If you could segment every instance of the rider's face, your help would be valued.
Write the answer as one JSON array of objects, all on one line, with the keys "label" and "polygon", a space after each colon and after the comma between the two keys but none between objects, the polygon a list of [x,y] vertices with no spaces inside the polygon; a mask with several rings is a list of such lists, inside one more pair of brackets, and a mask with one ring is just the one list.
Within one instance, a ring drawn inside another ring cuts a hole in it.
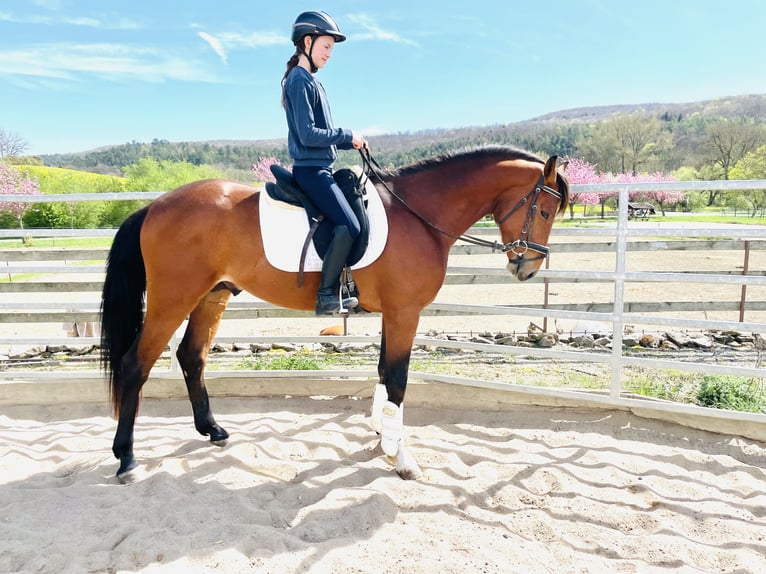
[{"label": "rider's face", "polygon": [[305,38],[306,46],[306,52],[310,53],[315,66],[319,69],[323,68],[330,58],[335,42],[334,38],[331,36],[320,36],[313,39],[313,51],[311,44],[312,40],[309,36]]}]

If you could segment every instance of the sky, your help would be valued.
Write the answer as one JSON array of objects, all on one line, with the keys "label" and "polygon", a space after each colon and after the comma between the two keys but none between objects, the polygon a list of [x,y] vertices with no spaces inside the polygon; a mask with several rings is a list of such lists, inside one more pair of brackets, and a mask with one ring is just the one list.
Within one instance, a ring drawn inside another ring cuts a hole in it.
[{"label": "sky", "polygon": [[323,2],[240,0],[133,0],[124,3],[99,0],[0,0],[0,128],[26,140],[29,154],[77,152],[134,141],[260,140],[286,137],[286,122],[280,104],[280,81],[294,49],[289,39],[293,20],[303,10],[321,9],[331,14],[348,40],[335,46],[330,62],[316,75],[327,90],[335,125],[373,135],[470,126],[508,124],[571,108],[602,105],[691,102],[736,95],[766,93],[766,43],[762,41],[766,4],[761,0],[643,0],[637,3],[620,0],[476,0],[459,2],[424,0],[328,0]]}]

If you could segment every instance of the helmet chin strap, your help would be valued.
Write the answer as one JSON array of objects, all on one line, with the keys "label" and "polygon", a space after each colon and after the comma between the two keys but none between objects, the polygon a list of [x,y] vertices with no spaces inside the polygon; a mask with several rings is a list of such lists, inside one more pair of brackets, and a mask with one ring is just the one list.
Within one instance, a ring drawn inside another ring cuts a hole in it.
[{"label": "helmet chin strap", "polygon": [[314,46],[315,42],[316,36],[309,36],[311,40],[311,44],[308,53],[305,52],[305,46],[303,52],[307,56],[310,66],[312,74],[318,72],[318,67],[314,64],[312,56]]}]

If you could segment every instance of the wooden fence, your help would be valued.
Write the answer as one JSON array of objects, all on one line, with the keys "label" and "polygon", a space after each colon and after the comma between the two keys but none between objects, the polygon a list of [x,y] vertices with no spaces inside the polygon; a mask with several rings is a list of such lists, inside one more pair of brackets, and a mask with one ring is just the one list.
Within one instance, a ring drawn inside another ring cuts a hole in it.
[{"label": "wooden fence", "polygon": [[[98,321],[98,296],[102,290],[104,265],[108,248],[72,249],[62,247],[0,249],[0,263],[4,279],[0,284],[0,294],[25,293],[52,294],[56,296],[49,308],[40,302],[18,303],[6,296],[0,307],[0,323],[55,322],[69,321],[88,322]],[[747,286],[756,282],[748,281],[750,277],[766,277],[766,268],[754,268],[750,260],[766,258],[766,238],[760,239],[697,239],[632,241],[626,245],[626,253],[652,252],[661,258],[683,261],[683,256],[693,253],[727,252],[731,254],[732,264],[730,269],[709,271],[688,269],[671,274],[660,270],[643,270],[627,275],[627,281],[672,281],[743,284],[738,300],[673,301],[652,300],[624,302],[624,312],[631,313],[728,312],[738,316],[737,322],[744,323],[748,313],[766,312],[766,293],[748,294]],[[551,269],[551,261],[530,284],[543,284],[534,313],[541,321],[553,316],[552,311],[563,311],[608,314],[613,311],[613,302],[551,303],[549,294],[558,283],[611,283],[614,278],[611,273],[602,271]],[[476,285],[479,299],[482,285],[519,284],[502,266],[488,267],[449,265],[445,285]],[[551,260],[565,262],[567,255],[596,255],[615,254],[615,241],[571,241],[588,235],[576,230],[564,230],[553,238]],[[239,303],[234,298],[224,314],[224,319],[246,319],[286,317],[311,317],[312,313],[279,308],[264,302]],[[498,309],[488,309],[483,313],[472,306],[461,312],[461,307],[435,303],[426,309],[422,315],[467,314],[494,314]],[[488,248],[460,244],[452,248],[451,257],[466,255],[476,256],[492,254]],[[67,300],[65,293],[88,293],[97,294],[88,302]],[[475,228],[470,232],[475,235],[492,235],[494,230]],[[93,275],[87,279],[67,279],[67,275]],[[41,238],[52,231],[34,230],[35,237]],[[503,308],[530,308],[526,305],[507,304]],[[581,319],[604,318],[585,315]],[[663,234],[673,230],[661,230]],[[567,242],[555,241],[564,238]]]}]

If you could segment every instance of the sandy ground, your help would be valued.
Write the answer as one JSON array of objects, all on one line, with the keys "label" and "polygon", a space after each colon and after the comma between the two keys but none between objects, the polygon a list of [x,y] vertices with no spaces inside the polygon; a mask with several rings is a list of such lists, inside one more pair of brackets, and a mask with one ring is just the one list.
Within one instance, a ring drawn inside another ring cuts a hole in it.
[{"label": "sandy ground", "polygon": [[766,449],[763,444],[644,419],[622,412],[520,407],[504,412],[408,409],[409,443],[426,476],[417,483],[398,479],[366,424],[368,401],[345,399],[265,399],[216,399],[217,418],[233,435],[226,448],[215,447],[195,433],[186,401],[146,401],[136,428],[136,453],[142,464],[141,479],[130,485],[117,484],[110,448],[114,427],[104,404],[6,408],[0,419],[0,568],[2,572],[76,573],[89,572],[274,572],[416,572],[592,573],[597,572],[762,572],[766,570]]}]

